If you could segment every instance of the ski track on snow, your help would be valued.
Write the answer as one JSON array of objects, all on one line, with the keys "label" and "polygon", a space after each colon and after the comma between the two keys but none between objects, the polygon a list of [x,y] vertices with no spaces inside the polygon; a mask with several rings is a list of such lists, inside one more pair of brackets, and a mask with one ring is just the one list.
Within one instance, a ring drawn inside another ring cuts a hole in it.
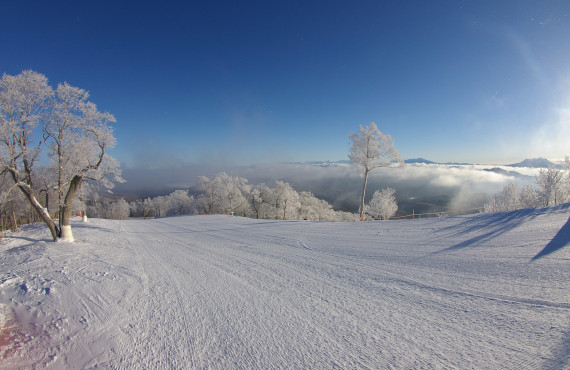
[{"label": "ski track on snow", "polygon": [[345,223],[257,220],[223,216],[194,216],[125,221],[93,220],[88,224],[74,223],[75,243],[50,243],[41,225],[29,227],[0,244],[0,321],[7,344],[0,339],[0,367],[131,368],[500,368],[512,369],[559,368],[569,367],[570,343],[570,253],[567,246],[533,261],[566,222],[570,213],[565,206],[528,212],[405,221]]}]

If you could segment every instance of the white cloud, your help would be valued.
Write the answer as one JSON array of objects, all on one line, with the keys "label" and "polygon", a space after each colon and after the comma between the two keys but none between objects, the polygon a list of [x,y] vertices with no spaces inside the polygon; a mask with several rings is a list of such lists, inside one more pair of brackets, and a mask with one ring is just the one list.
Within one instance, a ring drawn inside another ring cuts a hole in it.
[{"label": "white cloud", "polygon": [[[175,168],[163,168],[159,170],[131,169],[125,172],[125,176],[130,182],[119,186],[119,191],[126,191],[130,188],[136,191],[136,187],[147,192],[154,187],[156,191],[178,188],[187,188],[194,185],[198,176],[212,176],[222,171],[248,179],[250,184],[265,183],[271,186],[276,179],[288,182],[298,191],[311,191],[317,196],[327,200],[338,209],[349,209],[357,206],[363,180],[359,175],[357,169],[347,164],[334,164],[326,166],[304,164],[264,163],[259,165],[241,166],[181,165]],[[409,164],[402,168],[382,168],[372,171],[368,183],[367,194],[371,195],[376,190],[388,187],[396,187],[398,198],[404,200],[439,197],[446,197],[450,200],[448,206],[457,210],[463,210],[478,206],[486,196],[501,190],[505,183],[514,182],[522,185],[534,182],[535,169],[473,165],[462,166],[450,165],[437,165]],[[488,169],[498,168],[508,172],[502,174]]]}]

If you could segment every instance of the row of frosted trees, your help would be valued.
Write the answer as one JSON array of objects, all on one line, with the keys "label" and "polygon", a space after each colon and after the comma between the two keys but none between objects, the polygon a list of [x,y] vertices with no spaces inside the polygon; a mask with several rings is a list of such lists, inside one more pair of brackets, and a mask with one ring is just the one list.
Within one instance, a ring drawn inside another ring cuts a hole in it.
[{"label": "row of frosted trees", "polygon": [[566,156],[565,166],[568,171],[559,170],[551,168],[547,169],[541,169],[536,177],[536,186],[528,185],[521,187],[514,183],[509,183],[504,186],[501,192],[494,194],[487,203],[484,204],[483,211],[487,213],[507,211],[521,209],[552,206],[568,202],[570,201],[570,167],[570,160]]},{"label": "row of frosted trees", "polygon": [[264,219],[297,220],[339,221],[355,221],[358,217],[351,213],[332,210],[332,205],[321,199],[316,198],[312,193],[304,191],[298,192],[288,183],[277,180],[273,186],[268,186],[264,184],[249,185],[247,179],[225,173],[221,173],[211,178],[202,176],[198,180],[197,188],[199,195],[195,196],[191,195],[185,190],[177,190],[168,195],[131,202],[131,215],[138,217],[160,217],[187,214],[225,214]]},{"label": "row of frosted trees", "polygon": [[[130,204],[123,199],[117,199],[111,194],[103,190],[100,184],[85,182],[74,198],[69,208],[72,216],[79,214],[85,217],[116,219],[127,219],[130,214]],[[13,182],[6,174],[0,176],[0,233],[8,229],[15,230],[21,225],[44,221],[21,192],[13,191]],[[45,205],[45,210],[53,215],[57,215],[62,206],[56,189],[50,187],[50,177],[36,176],[38,182],[45,181],[46,187],[39,187],[38,202]]]}]

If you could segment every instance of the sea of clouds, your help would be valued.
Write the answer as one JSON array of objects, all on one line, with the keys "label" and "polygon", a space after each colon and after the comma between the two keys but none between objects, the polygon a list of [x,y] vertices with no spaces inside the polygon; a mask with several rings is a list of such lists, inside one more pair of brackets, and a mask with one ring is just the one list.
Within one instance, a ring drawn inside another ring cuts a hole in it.
[{"label": "sea of clouds", "polygon": [[[250,184],[264,183],[271,186],[276,180],[289,182],[297,191],[310,191],[318,197],[326,200],[339,210],[356,211],[363,184],[363,178],[357,168],[346,163],[324,163],[267,163],[243,166],[203,165],[181,163],[152,169],[124,168],[124,176],[128,183],[118,185],[116,192],[131,193],[143,197],[165,194],[175,189],[192,189],[199,176],[213,176],[221,172],[246,178]],[[534,184],[538,169],[488,165],[407,164],[401,168],[378,168],[370,173],[367,189],[367,200],[377,190],[388,187],[394,187],[401,210],[428,211],[440,210],[458,212],[470,210],[481,206],[490,195],[501,190],[505,184],[511,182],[521,185]]]}]

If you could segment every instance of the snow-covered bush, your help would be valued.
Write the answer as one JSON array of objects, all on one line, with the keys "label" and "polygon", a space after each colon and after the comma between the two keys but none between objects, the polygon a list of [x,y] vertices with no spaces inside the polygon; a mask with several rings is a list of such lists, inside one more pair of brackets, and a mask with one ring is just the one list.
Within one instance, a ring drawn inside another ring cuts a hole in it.
[{"label": "snow-covered bush", "polygon": [[387,220],[393,216],[397,213],[398,205],[395,196],[396,189],[391,188],[387,188],[385,189],[379,190],[374,193],[372,198],[369,203],[365,206],[365,210],[366,214],[373,218],[378,219]]}]

